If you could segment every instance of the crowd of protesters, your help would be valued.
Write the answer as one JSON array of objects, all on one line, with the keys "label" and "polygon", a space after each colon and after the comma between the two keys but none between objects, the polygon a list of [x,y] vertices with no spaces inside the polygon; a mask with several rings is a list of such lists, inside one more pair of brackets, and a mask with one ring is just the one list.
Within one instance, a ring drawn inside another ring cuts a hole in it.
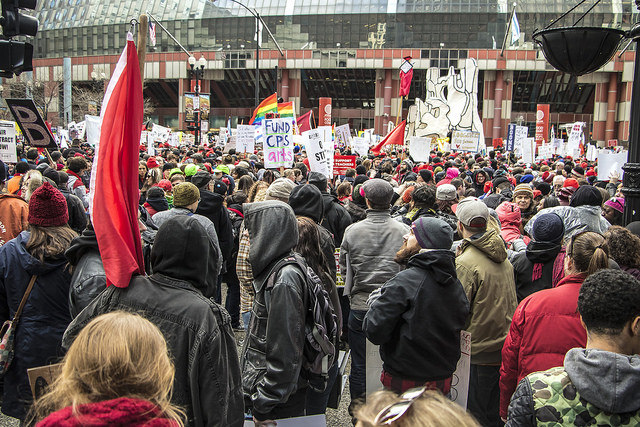
[{"label": "crowd of protesters", "polygon": [[[12,320],[31,279],[34,283],[15,334],[15,356],[3,379],[2,412],[27,424],[60,425],[239,426],[251,418],[256,426],[274,425],[277,419],[326,413],[330,391],[340,382],[336,356],[328,369],[324,388],[312,387],[305,358],[310,277],[316,277],[339,329],[331,350],[350,349],[350,413],[356,425],[591,425],[637,425],[640,420],[640,358],[640,224],[623,224],[624,199],[618,175],[612,173],[606,181],[597,181],[597,165],[581,158],[559,157],[529,165],[498,149],[487,154],[431,152],[427,162],[415,162],[405,150],[358,157],[355,168],[331,179],[311,169],[303,149],[296,148],[295,161],[289,169],[264,169],[262,152],[238,153],[210,146],[158,146],[154,157],[140,146],[138,221],[147,275],[134,275],[127,287],[108,286],[97,239],[88,212],[93,148],[78,141],[70,148],[46,156],[34,148],[19,152],[21,160],[12,166],[0,162],[0,320]],[[467,412],[451,401],[463,330],[472,334]],[[61,373],[43,397],[34,402],[26,370],[63,361]],[[377,389],[387,390],[367,396],[367,340],[378,346],[383,365]],[[245,332],[240,355],[234,332]]]}]

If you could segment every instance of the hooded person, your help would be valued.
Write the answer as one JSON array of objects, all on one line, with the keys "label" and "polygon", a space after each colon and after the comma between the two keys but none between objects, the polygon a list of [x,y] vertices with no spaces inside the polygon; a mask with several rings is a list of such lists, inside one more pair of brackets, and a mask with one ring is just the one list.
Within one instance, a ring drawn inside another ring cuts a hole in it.
[{"label": "hooded person", "polygon": [[321,225],[332,233],[336,246],[340,246],[346,229],[351,223],[351,217],[344,207],[340,203],[338,199],[327,191],[327,179],[322,173],[316,172],[309,172],[308,183],[317,187],[322,194],[324,207],[324,219]]},{"label": "hooded person", "polygon": [[508,202],[503,202],[498,206],[496,210],[500,223],[501,229],[500,234],[509,247],[513,247],[512,243],[517,240],[522,240],[526,246],[530,242],[530,238],[527,236],[523,236],[520,229],[522,223],[521,216],[521,212],[519,207],[516,203]]},{"label": "hooded person", "polygon": [[223,265],[223,257],[214,223],[208,218],[202,215],[195,213],[198,208],[200,201],[200,191],[192,182],[185,182],[175,187],[173,191],[173,197],[174,207],[169,210],[157,213],[153,219],[154,223],[159,227],[168,220],[176,216],[191,216],[198,220],[205,229],[209,238],[216,249],[215,259],[217,266],[216,276],[221,272]]},{"label": "hooded person", "polygon": [[76,234],[67,224],[69,218],[66,200],[63,195],[48,182],[44,183],[31,194],[28,207],[28,229],[0,247],[0,321],[12,320],[27,290],[29,283],[33,281],[33,286],[28,295],[14,338],[14,357],[4,376],[4,393],[2,403],[2,414],[24,420],[33,399],[26,370],[48,364],[61,356],[59,344],[65,329],[70,321],[68,296],[71,277],[64,254]]},{"label": "hooded person", "polygon": [[216,191],[215,185],[219,183],[223,185],[220,181],[213,181],[213,176],[205,170],[200,170],[192,178],[191,183],[198,187],[200,194],[200,200],[195,213],[203,216],[209,219],[214,225],[225,266],[222,273],[226,272],[226,265],[229,261],[231,257],[233,248],[233,232],[231,223],[228,212],[224,205],[224,194],[227,189],[225,185],[223,192]]},{"label": "hooded person", "polygon": [[351,196],[351,200],[347,199],[344,203],[344,207],[349,214],[351,219],[352,224],[365,219],[367,215],[366,210],[367,208],[364,196],[361,193],[362,183],[354,184]]},{"label": "hooded person", "polygon": [[450,184],[453,179],[457,178],[460,174],[460,172],[458,168],[454,167],[451,167],[446,170],[445,177],[439,181],[437,182],[436,186],[440,186],[446,184]]},{"label": "hooded person", "polygon": [[528,244],[526,250],[515,255],[512,260],[515,276],[516,293],[519,302],[535,292],[552,287],[553,268],[554,262],[562,247],[562,242],[564,235],[564,226],[561,218],[556,213],[545,213],[538,218],[532,228],[532,239]]},{"label": "hooded person", "polygon": [[143,206],[149,213],[152,218],[156,214],[159,212],[165,211],[169,209],[169,205],[167,200],[163,189],[157,186],[150,188],[147,192],[145,203],[144,202]]},{"label": "hooded person", "polygon": [[[306,275],[297,264],[287,264],[276,270],[276,263],[293,255],[292,249],[298,244],[298,227],[295,215],[291,207],[283,202],[273,200],[243,205],[245,226],[248,232],[250,241],[249,258],[254,279],[255,296],[249,328],[246,336],[242,353],[242,383],[245,399],[257,424],[265,424],[271,420],[301,416],[305,414],[305,401],[308,383],[302,376],[303,350],[305,339],[305,317],[304,290],[306,286]],[[300,262],[304,263],[303,258],[297,258]]]},{"label": "hooded person", "polygon": [[485,184],[490,181],[490,177],[488,172],[483,169],[473,172],[472,177],[473,186],[475,190],[475,197],[482,197],[485,193]]},{"label": "hooded person", "polygon": [[210,299],[217,285],[218,266],[217,257],[218,249],[207,236],[207,232],[198,220],[192,216],[180,215],[167,219],[158,230],[151,254],[151,268],[153,272],[150,276],[135,275],[127,288],[110,286],[88,305],[69,326],[63,338],[63,347],[68,348],[82,328],[94,318],[104,313],[119,310],[141,313],[161,330],[175,365],[175,374],[172,403],[186,410],[188,426],[243,426],[244,409],[236,344],[228,313],[219,305]]},{"label": "hooded person", "polygon": [[483,202],[476,198],[466,198],[459,203],[456,210],[458,221],[458,232],[463,239],[457,249],[456,265],[457,275],[465,290],[471,309],[466,330],[471,333],[471,364],[469,390],[468,409],[479,421],[482,425],[497,425],[500,421],[498,414],[500,399],[498,383],[502,347],[506,338],[513,313],[517,305],[513,269],[507,258],[507,252],[504,242],[496,229],[488,228],[489,210]]},{"label": "hooded person", "polygon": [[406,269],[398,273],[381,287],[378,297],[370,296],[370,306],[364,318],[363,327],[369,341],[380,346],[380,353],[383,363],[381,382],[384,387],[400,394],[410,388],[425,386],[430,389],[440,390],[445,395],[449,393],[453,374],[460,356],[460,331],[464,329],[469,311],[469,303],[462,286],[456,275],[455,255],[450,249],[453,242],[454,230],[440,218],[421,217],[412,224],[410,233],[396,256],[396,262],[406,265]]}]

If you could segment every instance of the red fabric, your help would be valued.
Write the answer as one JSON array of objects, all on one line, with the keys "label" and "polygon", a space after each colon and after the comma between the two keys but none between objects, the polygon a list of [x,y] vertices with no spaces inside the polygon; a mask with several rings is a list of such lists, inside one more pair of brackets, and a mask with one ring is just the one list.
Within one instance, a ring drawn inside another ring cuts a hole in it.
[{"label": "red fabric", "polygon": [[127,42],[108,87],[103,104],[101,117],[102,123],[99,148],[93,168],[91,188],[92,200],[91,208],[93,223],[107,278],[107,286],[127,287],[133,273],[144,274],[144,266],[138,222],[138,200],[139,190],[137,184],[139,158],[138,153],[138,145],[140,138],[140,125],[143,119],[143,104],[142,87],[136,47],[131,37]]},{"label": "red fabric", "polygon": [[142,204],[152,218],[158,211],[153,208],[148,202],[144,202],[146,203]]},{"label": "red fabric", "polygon": [[572,275],[564,278],[556,288],[539,291],[524,299],[516,309],[502,352],[502,365],[500,371],[500,415],[505,418],[511,397],[519,381],[531,372],[543,371],[553,367],[562,366],[566,352],[573,347],[585,347],[587,338],[585,330],[581,324],[577,308],[578,293],[586,275]]},{"label": "red fabric", "polygon": [[406,73],[400,70],[400,82],[399,97],[407,97],[410,91],[410,88],[413,75],[413,67]]},{"label": "red fabric", "polygon": [[296,125],[297,125],[300,132],[300,133],[311,130],[312,128],[312,114],[313,110],[310,110],[310,111],[300,116],[296,119]]},{"label": "red fabric", "polygon": [[406,124],[406,120],[404,120],[396,127],[379,143],[375,146],[370,149],[370,152],[375,155],[379,155],[381,150],[383,146],[388,145],[404,145],[405,128]]},{"label": "red fabric", "polygon": [[62,409],[53,413],[38,423],[36,427],[75,427],[90,426],[94,427],[105,426],[166,427],[173,427],[178,425],[175,421],[164,418],[157,407],[149,401],[125,397],[101,402],[78,405],[78,415],[74,414],[71,406]]}]

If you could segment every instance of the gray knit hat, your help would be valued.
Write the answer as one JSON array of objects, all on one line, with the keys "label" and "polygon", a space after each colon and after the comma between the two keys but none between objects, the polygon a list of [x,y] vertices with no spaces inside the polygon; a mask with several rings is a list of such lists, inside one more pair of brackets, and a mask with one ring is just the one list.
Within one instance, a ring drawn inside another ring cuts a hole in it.
[{"label": "gray knit hat", "polygon": [[421,217],[412,223],[412,229],[419,245],[424,249],[450,249],[452,245],[453,241],[454,232],[450,225],[440,219],[432,217]]},{"label": "gray knit hat", "polygon": [[291,192],[295,186],[294,182],[287,178],[278,178],[271,184],[267,190],[265,200],[273,200],[275,199],[287,202],[289,198]]}]

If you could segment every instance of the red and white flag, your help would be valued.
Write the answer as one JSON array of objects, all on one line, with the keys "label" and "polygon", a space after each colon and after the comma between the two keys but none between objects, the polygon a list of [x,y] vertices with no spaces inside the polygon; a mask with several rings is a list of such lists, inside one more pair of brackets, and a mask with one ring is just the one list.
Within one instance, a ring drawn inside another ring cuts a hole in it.
[{"label": "red and white flag", "polygon": [[156,24],[149,21],[149,37],[151,44],[151,46],[156,46]]},{"label": "red and white flag", "polygon": [[313,128],[312,124],[312,120],[313,110],[310,110],[310,111],[296,118],[296,124],[298,128],[300,133],[311,130]]},{"label": "red and white flag", "polygon": [[107,286],[127,287],[133,273],[144,274],[144,266],[138,222],[138,169],[140,129],[143,118],[143,95],[138,56],[132,33],[127,33],[127,42],[107,88],[102,105],[100,138],[93,164],[90,188],[90,213],[107,279]]},{"label": "red and white flag", "polygon": [[375,155],[379,155],[382,148],[387,145],[404,145],[405,128],[406,124],[406,120],[404,120],[396,127],[381,141],[377,145],[373,147],[368,151]]},{"label": "red and white flag", "polygon": [[410,62],[412,58],[411,56],[404,57],[404,61],[400,68],[400,82],[399,97],[407,97],[410,91],[410,88],[413,75],[413,66]]}]

